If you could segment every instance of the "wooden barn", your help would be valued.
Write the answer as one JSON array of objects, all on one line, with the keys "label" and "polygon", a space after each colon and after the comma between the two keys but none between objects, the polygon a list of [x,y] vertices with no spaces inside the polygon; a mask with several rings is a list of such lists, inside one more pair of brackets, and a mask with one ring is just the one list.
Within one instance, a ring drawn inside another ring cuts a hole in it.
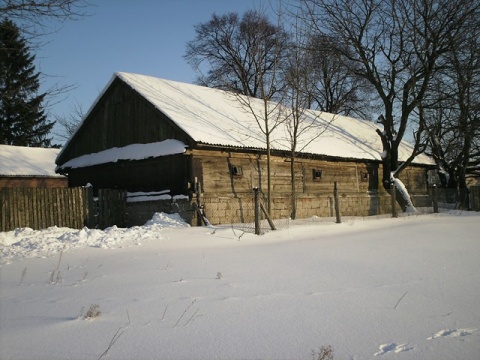
[{"label": "wooden barn", "polygon": [[[87,113],[81,125],[59,154],[56,161],[58,173],[68,175],[69,186],[82,186],[89,183],[95,188],[118,188],[133,192],[152,192],[167,191],[172,195],[186,195],[193,198],[199,193],[207,215],[212,223],[226,223],[250,220],[252,196],[252,188],[258,187],[263,196],[267,195],[266,156],[265,138],[258,120],[264,112],[263,102],[257,99],[249,99],[219,90],[130,73],[116,73]],[[335,181],[341,195],[345,215],[371,215],[388,211],[389,199],[380,182],[382,144],[375,131],[378,125],[372,122],[314,111],[306,111],[304,123],[308,128],[299,139],[294,165],[295,179],[295,201],[297,205],[297,217],[332,216],[332,194]],[[292,203],[291,161],[287,111],[273,103],[269,105],[269,121],[279,123],[271,134],[272,216],[276,218],[291,216]],[[402,173],[401,179],[411,194],[423,194],[427,192],[428,171],[434,168],[432,159],[419,155],[412,165]],[[406,142],[401,149],[401,157],[407,158],[412,149]]]},{"label": "wooden barn", "polygon": [[0,188],[26,187],[49,188],[68,187],[68,179],[64,176],[55,172],[55,160],[60,150],[55,148],[43,148],[0,145]]}]

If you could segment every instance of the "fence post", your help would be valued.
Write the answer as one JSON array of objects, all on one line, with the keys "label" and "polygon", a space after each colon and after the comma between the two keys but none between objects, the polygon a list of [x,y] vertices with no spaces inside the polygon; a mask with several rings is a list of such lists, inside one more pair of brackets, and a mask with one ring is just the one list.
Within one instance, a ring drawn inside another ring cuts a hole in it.
[{"label": "fence post", "polygon": [[433,195],[432,193],[433,200],[433,211],[434,213],[438,213],[439,212],[438,207],[438,193],[436,184],[433,184]]},{"label": "fence post", "polygon": [[480,211],[480,186],[478,186],[474,188],[472,186],[472,189],[474,194],[472,195],[474,199],[474,210],[476,211]]},{"label": "fence post", "polygon": [[337,183],[335,180],[334,185],[334,200],[336,219],[336,223],[341,223],[341,220],[339,203],[338,192]]},{"label": "fence post", "polygon": [[470,198],[470,206],[471,210],[476,211],[480,211],[480,186],[472,186],[469,188]]},{"label": "fence post", "polygon": [[197,218],[197,226],[202,226],[203,221],[203,217],[201,199],[201,184],[195,176],[195,183],[194,187],[196,196],[196,200]]},{"label": "fence post", "polygon": [[396,188],[393,180],[392,179],[390,183],[391,185],[391,198],[392,216],[393,218],[397,218],[398,217],[396,207]]},{"label": "fence post", "polygon": [[94,207],[93,188],[90,186],[89,186],[82,188],[84,189],[85,197],[85,203],[84,201],[85,209],[84,207],[85,215],[84,226],[85,226],[90,229],[95,228],[95,214]]},{"label": "fence post", "polygon": [[1,188],[0,191],[0,231],[6,231],[10,230],[8,226],[7,227],[8,221],[7,214],[10,212],[7,212],[8,206],[8,192],[7,188]]},{"label": "fence post", "polygon": [[259,196],[258,191],[259,191],[257,187],[255,187],[254,189],[253,187],[254,195],[254,215],[255,229],[255,233],[256,235],[260,235],[260,229],[259,210]]}]

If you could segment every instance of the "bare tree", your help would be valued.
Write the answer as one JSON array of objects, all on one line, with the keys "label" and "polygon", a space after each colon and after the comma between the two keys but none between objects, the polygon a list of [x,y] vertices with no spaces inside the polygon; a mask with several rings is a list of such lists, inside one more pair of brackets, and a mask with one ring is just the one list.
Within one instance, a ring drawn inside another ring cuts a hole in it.
[{"label": "bare tree", "polygon": [[57,132],[54,134],[59,138],[67,142],[75,132],[79,126],[82,120],[85,115],[85,111],[80,103],[76,102],[71,107],[70,113],[62,116],[56,115],[55,118],[56,123],[60,125],[63,131]]},{"label": "bare tree", "polygon": [[[196,35],[194,40],[188,42],[185,58],[190,65],[200,73],[196,83],[254,97],[270,99],[279,89],[277,84],[271,80],[278,68],[278,64],[287,49],[288,35],[280,26],[276,26],[270,22],[266,15],[256,11],[247,11],[240,19],[238,13],[231,13],[220,16],[213,14],[210,21],[195,26]],[[206,69],[206,74],[202,74],[202,67]],[[266,89],[267,79],[270,87]]]},{"label": "bare tree", "polygon": [[87,0],[2,0],[0,3],[0,14],[13,20],[22,30],[24,34],[29,34],[33,36],[38,34],[38,29],[45,29],[45,22],[53,20],[61,22],[68,20],[74,20],[82,17],[86,15],[85,9],[89,5]]},{"label": "bare tree", "polygon": [[431,153],[437,163],[443,186],[450,188],[467,189],[467,176],[475,177],[479,176],[480,164],[480,44],[480,18],[473,22],[463,34],[465,40],[460,44],[452,44],[452,49],[444,56],[444,64],[438,77],[432,87],[429,102],[425,105],[427,116],[427,127]]},{"label": "bare tree", "polygon": [[[267,168],[266,172],[267,178],[267,211],[271,214],[272,206],[272,191],[271,168],[271,161],[272,135],[275,131],[286,119],[283,115],[281,102],[274,102],[271,99],[274,94],[275,85],[277,84],[277,77],[281,71],[275,66],[268,75],[259,70],[257,83],[259,94],[259,99],[241,94],[235,94],[235,96],[241,106],[253,116],[260,132],[265,142],[266,150],[266,164]],[[252,57],[252,61],[253,68],[263,69],[265,65],[265,58],[262,53],[262,45],[258,44],[260,48],[256,51],[257,55]],[[260,181],[260,190],[262,190]],[[257,106],[260,102],[261,106]]]},{"label": "bare tree", "polygon": [[[377,131],[383,145],[382,161],[383,169],[383,185],[388,191],[392,184],[399,184],[398,175],[425,147],[422,134],[425,128],[422,104],[431,80],[438,70],[439,61],[460,38],[469,19],[478,16],[479,2],[474,0],[437,0],[427,1],[405,0],[303,0],[306,16],[312,27],[312,31],[335,38],[340,46],[335,47],[345,60],[344,64],[350,67],[354,73],[370,82],[383,108],[378,121],[383,125],[383,130]],[[414,142],[413,151],[405,162],[399,162],[399,147],[409,127],[416,122],[417,127],[413,136]],[[412,206],[409,195],[404,192],[397,198],[405,211]]]},{"label": "bare tree", "polygon": [[[289,36],[282,26],[271,23],[265,14],[256,11],[247,11],[241,18],[235,13],[219,16],[213,14],[211,21],[195,26],[196,35],[195,39],[187,43],[186,60],[197,70],[201,73],[202,64],[207,68],[206,75],[200,75],[196,82],[206,86],[218,88],[232,92],[238,100],[242,107],[252,114],[264,139],[266,148],[267,178],[267,210],[271,211],[272,198],[271,193],[271,135],[284,119],[280,114],[279,98],[283,85],[280,70],[287,52]],[[262,106],[258,107],[259,101],[253,98],[261,99]],[[275,98],[276,102],[271,101]]]},{"label": "bare tree", "polygon": [[283,69],[283,77],[285,84],[282,99],[282,112],[285,119],[285,124],[290,152],[291,218],[295,220],[297,207],[296,200],[297,176],[298,172],[297,167],[297,154],[302,151],[312,142],[318,139],[323,132],[327,129],[331,121],[326,123],[317,121],[320,113],[309,110],[312,106],[312,102],[317,100],[312,100],[319,92],[314,76],[316,69],[316,64],[312,59],[312,54],[311,49],[307,44],[305,32],[301,30],[300,25],[297,18],[293,16],[294,24],[293,40],[290,47],[286,63]]},{"label": "bare tree", "polygon": [[366,118],[369,108],[369,84],[365,79],[358,76],[352,71],[352,66],[348,66],[344,63],[348,61],[335,49],[340,45],[336,44],[336,40],[326,35],[318,35],[314,34],[309,36],[308,41],[297,45],[305,48],[305,57],[302,63],[309,70],[307,76],[309,84],[308,89],[309,103],[305,106],[312,108],[331,113]]},{"label": "bare tree", "polygon": [[308,145],[319,138],[327,129],[331,122],[336,119],[334,114],[328,122],[323,122],[319,121],[319,113],[306,108],[302,100],[304,97],[304,86],[301,74],[295,73],[293,73],[291,69],[290,74],[289,84],[282,102],[282,111],[289,144],[290,156],[291,206],[291,218],[296,219],[296,207],[297,169],[297,154],[302,152]]}]

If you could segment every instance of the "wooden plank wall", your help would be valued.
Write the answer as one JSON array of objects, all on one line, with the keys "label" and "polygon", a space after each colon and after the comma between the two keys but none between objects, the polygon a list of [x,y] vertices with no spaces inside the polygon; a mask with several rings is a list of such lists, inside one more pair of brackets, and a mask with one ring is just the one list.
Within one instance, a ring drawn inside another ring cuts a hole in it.
[{"label": "wooden plank wall", "polygon": [[125,189],[132,192],[137,191],[155,191],[168,189],[175,193],[185,193],[187,186],[188,158],[182,154],[176,154],[157,158],[134,161],[124,161],[102,165],[102,166],[72,169],[69,174],[70,186],[83,186],[87,183],[91,183],[94,187],[104,189]]},{"label": "wooden plank wall", "polygon": [[120,80],[116,79],[100,100],[91,111],[74,137],[74,141],[69,142],[58,159],[61,163],[83,155],[97,152],[114,147],[122,147],[130,144],[159,142],[168,139],[177,139],[187,144],[189,139],[176,125],[150,103]]}]

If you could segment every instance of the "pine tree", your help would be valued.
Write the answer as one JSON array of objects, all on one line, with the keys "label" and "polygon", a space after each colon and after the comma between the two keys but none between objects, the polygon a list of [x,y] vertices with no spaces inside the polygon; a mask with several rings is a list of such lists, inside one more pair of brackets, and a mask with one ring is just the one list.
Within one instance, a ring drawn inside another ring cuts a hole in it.
[{"label": "pine tree", "polygon": [[40,73],[35,71],[34,61],[35,56],[31,55],[25,39],[21,36],[19,28],[10,19],[4,19],[0,24],[0,144],[23,146],[36,146],[45,147],[50,146],[51,138],[47,137],[55,122],[49,122],[42,105],[46,94],[38,94]]}]

